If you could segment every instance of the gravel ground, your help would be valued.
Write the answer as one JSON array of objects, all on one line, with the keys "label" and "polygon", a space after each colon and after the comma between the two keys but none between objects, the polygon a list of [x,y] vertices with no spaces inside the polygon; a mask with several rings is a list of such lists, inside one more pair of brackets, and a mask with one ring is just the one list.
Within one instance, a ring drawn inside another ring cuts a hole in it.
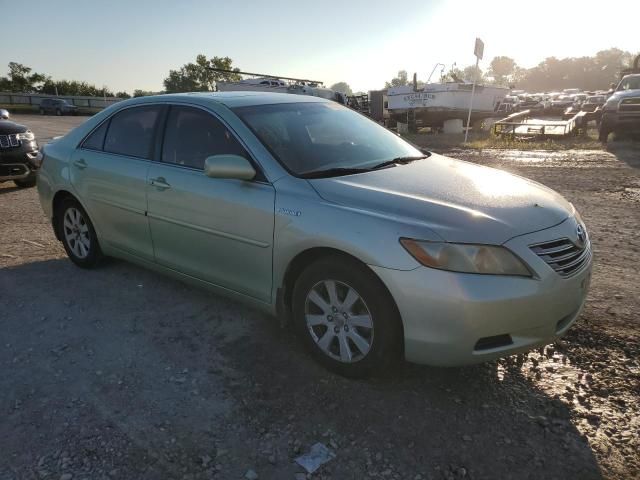
[{"label": "gravel ground", "polygon": [[[83,271],[67,260],[39,206],[35,189],[17,190],[10,183],[0,184],[0,480],[29,479],[318,479],[551,479],[640,478],[640,366],[639,288],[640,153],[614,147],[614,151],[536,152],[452,150],[451,156],[498,167],[538,180],[561,192],[581,210],[595,247],[595,266],[590,295],[583,315],[562,341],[530,354],[467,368],[443,369],[406,365],[372,380],[356,381],[333,376],[312,362],[288,329],[281,329],[277,322],[249,308],[114,259],[95,271]],[[337,455],[309,478],[292,460],[320,441]],[[40,140],[60,134],[84,118],[15,117],[31,126]]]}]

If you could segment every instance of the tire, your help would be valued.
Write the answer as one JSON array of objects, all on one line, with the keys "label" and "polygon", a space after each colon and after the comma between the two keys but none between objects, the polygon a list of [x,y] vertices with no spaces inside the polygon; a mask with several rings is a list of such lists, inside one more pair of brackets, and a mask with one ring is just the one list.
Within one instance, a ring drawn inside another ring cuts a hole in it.
[{"label": "tire", "polygon": [[65,199],[56,210],[56,227],[62,239],[62,243],[69,258],[78,266],[84,268],[92,268],[97,266],[100,262],[103,256],[94,228],[90,219],[86,212],[76,200],[72,199]]},{"label": "tire", "polygon": [[31,174],[26,178],[24,179],[14,180],[15,185],[20,188],[30,188],[35,186],[36,184],[36,178],[37,178],[35,174]]},{"label": "tire", "polygon": [[611,131],[607,126],[601,123],[599,131],[599,141],[603,143],[607,143],[609,135],[610,135]]},{"label": "tire", "polygon": [[[364,265],[352,259],[338,256],[332,256],[320,259],[308,266],[297,279],[293,292],[292,309],[294,326],[311,354],[320,363],[330,370],[341,375],[352,378],[363,377],[384,369],[399,359],[401,350],[401,320],[394,301],[378,277]],[[332,304],[329,288],[334,292]]]}]

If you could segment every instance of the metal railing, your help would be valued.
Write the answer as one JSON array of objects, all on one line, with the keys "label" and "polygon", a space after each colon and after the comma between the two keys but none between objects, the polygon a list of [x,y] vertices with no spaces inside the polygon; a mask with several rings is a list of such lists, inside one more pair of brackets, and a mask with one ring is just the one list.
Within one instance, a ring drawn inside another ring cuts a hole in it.
[{"label": "metal railing", "polygon": [[101,109],[123,100],[122,98],[116,97],[71,96],[62,95],[60,96],[41,94],[33,94],[5,92],[0,92],[0,105],[32,106],[35,111],[43,99],[63,99],[71,104],[82,108],[97,109]]}]

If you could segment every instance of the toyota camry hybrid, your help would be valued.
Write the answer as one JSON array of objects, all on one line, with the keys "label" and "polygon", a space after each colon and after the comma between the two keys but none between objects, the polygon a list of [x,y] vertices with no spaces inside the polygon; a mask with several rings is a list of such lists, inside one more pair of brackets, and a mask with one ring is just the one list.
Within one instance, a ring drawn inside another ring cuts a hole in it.
[{"label": "toyota camry hybrid", "polygon": [[589,287],[592,257],[589,237],[577,210],[560,195],[535,182],[497,170],[423,151],[358,113],[329,100],[292,94],[230,92],[181,94],[136,98],[113,105],[46,147],[37,183],[41,203],[70,259],[81,267],[95,267],[103,255],[123,258],[249,302],[281,318],[298,331],[312,354],[324,365],[346,376],[364,375],[397,358],[425,364],[447,366],[469,364],[521,352],[552,342],[568,330],[580,313]]}]

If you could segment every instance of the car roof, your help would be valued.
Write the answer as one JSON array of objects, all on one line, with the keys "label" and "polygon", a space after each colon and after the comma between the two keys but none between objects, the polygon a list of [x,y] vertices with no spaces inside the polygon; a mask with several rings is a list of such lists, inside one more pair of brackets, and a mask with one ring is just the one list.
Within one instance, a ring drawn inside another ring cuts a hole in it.
[{"label": "car roof", "polygon": [[302,95],[283,93],[242,91],[236,91],[232,92],[195,92],[175,94],[168,94],[140,97],[126,102],[133,103],[144,103],[147,101],[183,101],[188,98],[190,100],[196,100],[196,103],[201,103],[205,104],[211,102],[219,103],[231,108],[260,105],[289,103],[306,102],[330,102],[330,100],[309,95]]}]

